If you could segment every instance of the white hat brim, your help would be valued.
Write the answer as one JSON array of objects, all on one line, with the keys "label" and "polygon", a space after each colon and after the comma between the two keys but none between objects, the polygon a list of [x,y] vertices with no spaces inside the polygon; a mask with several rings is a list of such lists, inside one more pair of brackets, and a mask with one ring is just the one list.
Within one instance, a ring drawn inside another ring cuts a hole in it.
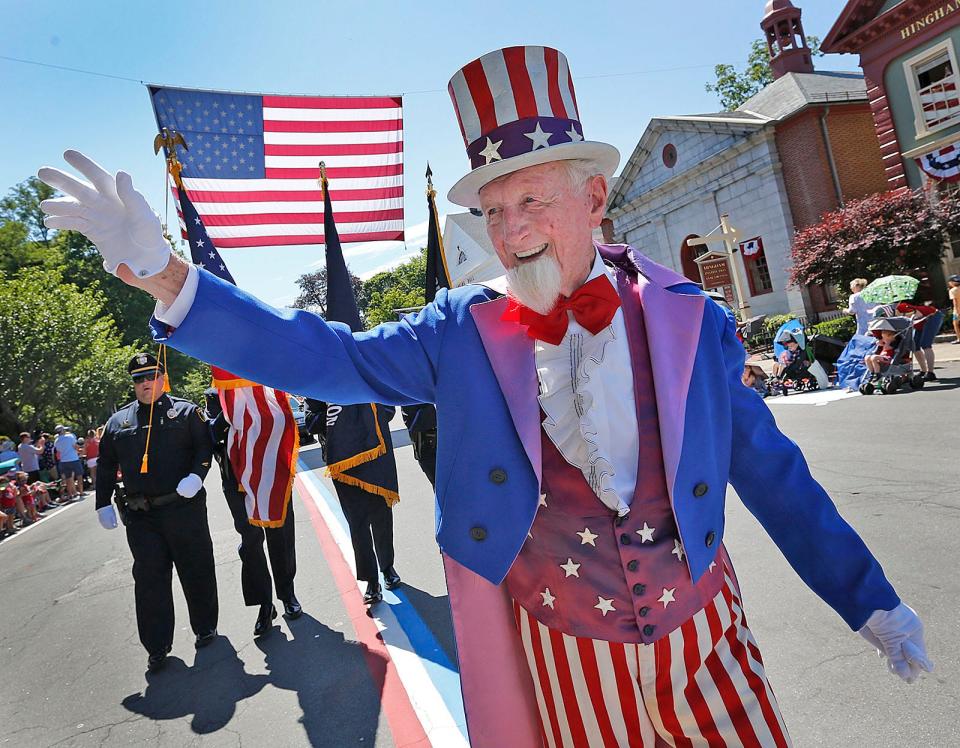
[{"label": "white hat brim", "polygon": [[480,208],[479,190],[493,180],[527,167],[560,160],[587,159],[597,163],[602,173],[610,180],[620,162],[620,152],[610,144],[593,141],[579,141],[579,142],[559,144],[481,166],[473,170],[458,181],[448,192],[448,201],[467,208]]}]

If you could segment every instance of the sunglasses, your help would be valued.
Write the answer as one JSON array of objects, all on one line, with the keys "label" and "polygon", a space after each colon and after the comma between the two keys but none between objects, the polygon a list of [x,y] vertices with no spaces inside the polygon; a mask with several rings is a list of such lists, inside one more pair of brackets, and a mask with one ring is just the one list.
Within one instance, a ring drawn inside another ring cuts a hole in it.
[{"label": "sunglasses", "polygon": [[132,378],[135,385],[141,383],[148,381],[153,381],[162,378],[163,374],[164,373],[160,372],[155,374],[151,373],[147,374],[139,375]]}]

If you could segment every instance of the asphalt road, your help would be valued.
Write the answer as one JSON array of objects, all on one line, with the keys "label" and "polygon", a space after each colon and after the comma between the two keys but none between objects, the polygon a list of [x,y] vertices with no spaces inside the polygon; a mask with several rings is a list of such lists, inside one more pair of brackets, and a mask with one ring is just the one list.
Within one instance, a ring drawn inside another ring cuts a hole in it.
[{"label": "asphalt road", "polygon": [[[57,511],[35,527],[0,543],[0,744],[13,746],[90,745],[241,745],[388,746],[413,744],[397,689],[406,684],[412,654],[436,671],[455,659],[439,557],[432,539],[433,509],[428,485],[413,461],[410,446],[397,447],[402,500],[396,511],[397,568],[408,584],[370,635],[373,620],[357,612],[358,589],[349,586],[349,570],[332,555],[322,516],[303,494],[295,499],[299,569],[296,589],[306,612],[300,620],[278,622],[270,636],[255,642],[251,633],[255,611],[242,605],[235,534],[214,471],[206,481],[220,595],[220,638],[208,648],[195,653],[181,594],[176,591],[178,625],[170,667],[158,674],[144,674],[145,657],[136,635],[129,553],[122,530],[106,532],[97,525],[91,499]],[[956,472],[957,415],[960,410],[960,364],[950,363],[940,370],[942,382],[921,392],[845,400],[821,406],[773,404],[781,428],[802,446],[814,472],[876,554],[903,598],[922,614],[936,671],[912,687],[887,674],[868,646],[802,584],[761,529],[730,493],[726,543],[737,569],[749,621],[758,640],[787,724],[797,746],[960,746],[960,581],[949,560],[960,544],[960,493]],[[421,622],[430,635],[426,652],[422,636],[393,648],[383,646],[396,634],[392,610]],[[307,449],[304,463],[317,465],[316,451]],[[432,732],[438,747],[451,743]]]}]

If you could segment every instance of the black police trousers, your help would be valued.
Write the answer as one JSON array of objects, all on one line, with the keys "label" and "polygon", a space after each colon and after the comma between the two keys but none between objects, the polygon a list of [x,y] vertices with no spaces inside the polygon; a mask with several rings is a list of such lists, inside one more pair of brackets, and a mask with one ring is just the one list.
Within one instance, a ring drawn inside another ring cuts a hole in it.
[{"label": "black police trousers", "polygon": [[393,525],[392,511],[383,497],[367,492],[361,488],[333,480],[343,512],[348,522],[355,559],[357,579],[366,582],[379,581],[378,570],[386,570],[394,565]]},{"label": "black police trousers", "polygon": [[238,551],[241,562],[241,582],[245,605],[250,606],[268,605],[272,602],[271,576],[263,546],[265,538],[273,574],[273,580],[277,596],[281,600],[289,600],[294,594],[294,577],[296,573],[295,528],[292,496],[288,505],[285,523],[278,528],[264,528],[252,525],[248,521],[244,494],[225,486],[224,493],[234,521],[234,526],[241,539]]},{"label": "black police trousers", "polygon": [[165,652],[171,647],[174,633],[174,606],[172,590],[172,570],[175,565],[186,600],[192,631],[198,635],[216,629],[218,618],[218,602],[213,549],[206,513],[205,490],[201,490],[193,499],[146,511],[127,511],[126,538],[134,559],[133,568],[137,621],[140,641],[149,654]]}]

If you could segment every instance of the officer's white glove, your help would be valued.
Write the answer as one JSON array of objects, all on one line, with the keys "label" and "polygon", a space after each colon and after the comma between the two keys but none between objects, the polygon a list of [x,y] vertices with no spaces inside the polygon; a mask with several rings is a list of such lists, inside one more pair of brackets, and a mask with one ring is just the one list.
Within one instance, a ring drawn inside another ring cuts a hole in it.
[{"label": "officer's white glove", "polygon": [[932,672],[934,663],[927,656],[923,635],[923,625],[915,611],[902,603],[891,611],[878,610],[873,613],[859,632],[864,638],[876,647],[880,656],[888,659],[888,668],[908,683],[913,683],[918,679],[921,671]]},{"label": "officer's white glove", "polygon": [[116,513],[113,504],[97,509],[98,520],[103,528],[108,530],[116,528],[118,525]]},{"label": "officer's white glove", "polygon": [[74,230],[83,234],[96,245],[102,256],[104,269],[115,275],[120,264],[126,264],[137,278],[146,278],[161,272],[166,266],[172,254],[171,247],[164,237],[159,218],[150,208],[142,194],[134,188],[129,174],[120,170],[115,177],[83,154],[74,150],[68,150],[63,154],[66,161],[91,181],[86,182],[53,167],[42,167],[37,176],[47,184],[69,195],[63,198],[44,200],[40,207],[47,215],[43,222],[48,228]]},{"label": "officer's white glove", "polygon": [[201,488],[203,483],[202,478],[194,473],[189,474],[180,481],[176,489],[177,493],[186,498],[191,498],[195,496]]}]

